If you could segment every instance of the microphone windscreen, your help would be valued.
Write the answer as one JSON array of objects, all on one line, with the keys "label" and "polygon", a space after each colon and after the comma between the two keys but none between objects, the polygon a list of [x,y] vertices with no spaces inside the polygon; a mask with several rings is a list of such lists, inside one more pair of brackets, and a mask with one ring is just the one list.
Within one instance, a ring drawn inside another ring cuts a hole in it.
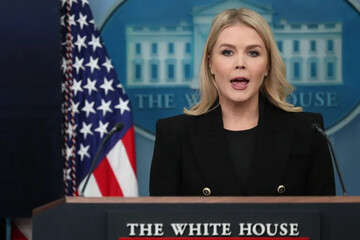
[{"label": "microphone windscreen", "polygon": [[312,123],[311,126],[311,128],[316,130],[317,129],[321,129],[320,125],[317,123]]},{"label": "microphone windscreen", "polygon": [[124,126],[123,122],[119,122],[114,126],[113,130],[116,131],[121,131]]}]

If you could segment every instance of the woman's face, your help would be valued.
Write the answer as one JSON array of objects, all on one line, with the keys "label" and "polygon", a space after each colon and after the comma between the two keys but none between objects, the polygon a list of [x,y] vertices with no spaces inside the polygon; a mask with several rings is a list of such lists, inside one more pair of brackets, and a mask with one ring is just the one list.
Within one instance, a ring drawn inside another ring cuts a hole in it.
[{"label": "woman's face", "polygon": [[256,103],[258,100],[259,89],[263,82],[264,77],[266,76],[269,68],[268,59],[268,54],[264,43],[261,37],[254,29],[240,23],[229,27],[222,30],[211,52],[209,62],[210,71],[214,75],[215,81],[219,91],[219,100],[221,105],[226,104],[233,104]]}]

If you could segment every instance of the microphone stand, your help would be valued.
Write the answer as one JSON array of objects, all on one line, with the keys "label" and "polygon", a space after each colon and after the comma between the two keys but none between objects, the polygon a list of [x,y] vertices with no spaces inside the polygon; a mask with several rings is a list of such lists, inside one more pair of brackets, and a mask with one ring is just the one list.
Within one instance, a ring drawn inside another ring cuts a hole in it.
[{"label": "microphone stand", "polygon": [[348,195],[344,184],[343,181],[342,177],[335,154],[333,147],[333,146],[327,135],[324,131],[318,124],[314,123],[313,125],[312,123],[312,128],[313,128],[325,138],[328,144],[330,150],[331,156],[333,160],[337,174],[338,175],[341,186],[343,192],[343,196],[347,196]]}]

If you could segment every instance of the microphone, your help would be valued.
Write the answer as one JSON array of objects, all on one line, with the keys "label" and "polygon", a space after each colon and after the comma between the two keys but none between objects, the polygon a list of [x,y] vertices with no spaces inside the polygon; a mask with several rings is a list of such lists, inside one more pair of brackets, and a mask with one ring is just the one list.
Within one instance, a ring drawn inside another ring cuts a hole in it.
[{"label": "microphone", "polygon": [[93,160],[90,168],[88,173],[86,177],[86,180],[82,189],[80,193],[80,196],[84,196],[84,192],[88,183],[90,177],[94,170],[97,160],[104,145],[107,140],[113,135],[117,132],[119,132],[123,129],[124,125],[122,122],[118,122],[113,128],[106,136],[99,146],[96,154],[94,159]]},{"label": "microphone", "polygon": [[343,181],[342,177],[335,154],[333,147],[333,146],[327,135],[323,129],[321,128],[319,124],[315,123],[314,122],[311,126],[313,130],[314,129],[321,135],[325,138],[327,142],[330,149],[331,156],[335,165],[335,167],[341,186],[343,194],[343,196],[347,196],[348,195],[344,184]]}]

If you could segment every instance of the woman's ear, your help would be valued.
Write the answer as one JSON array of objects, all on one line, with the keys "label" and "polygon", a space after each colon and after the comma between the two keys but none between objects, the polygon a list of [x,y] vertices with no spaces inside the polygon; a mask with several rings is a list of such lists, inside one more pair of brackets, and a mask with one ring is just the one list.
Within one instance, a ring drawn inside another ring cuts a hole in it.
[{"label": "woman's ear", "polygon": [[267,77],[270,71],[270,66],[268,64],[267,69],[265,73],[265,77]]},{"label": "woman's ear", "polygon": [[210,57],[210,55],[208,55],[208,66],[210,70],[210,72],[213,76],[214,74],[212,70],[212,65]]}]

